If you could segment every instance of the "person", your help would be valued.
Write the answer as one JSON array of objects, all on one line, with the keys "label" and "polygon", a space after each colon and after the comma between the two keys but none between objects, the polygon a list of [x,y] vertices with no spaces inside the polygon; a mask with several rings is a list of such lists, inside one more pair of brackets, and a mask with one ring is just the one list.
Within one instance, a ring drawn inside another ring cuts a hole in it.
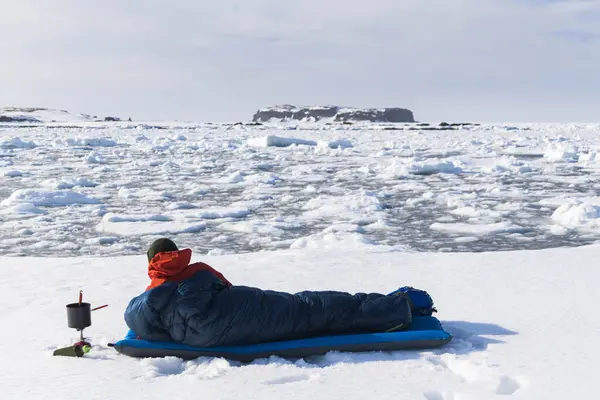
[{"label": "person", "polygon": [[[394,332],[406,329],[410,325],[414,312],[432,315],[432,303],[417,311],[409,293],[413,293],[410,286],[387,295],[376,293],[351,293],[336,291],[303,291],[295,294],[232,284],[220,272],[203,262],[190,263],[192,252],[189,248],[179,250],[174,242],[166,237],[153,242],[147,253],[150,283],[144,292],[130,300],[125,312],[125,323],[139,338],[154,341],[167,341],[201,347],[240,345],[341,334],[376,332]],[[421,292],[414,288],[414,293]]]}]

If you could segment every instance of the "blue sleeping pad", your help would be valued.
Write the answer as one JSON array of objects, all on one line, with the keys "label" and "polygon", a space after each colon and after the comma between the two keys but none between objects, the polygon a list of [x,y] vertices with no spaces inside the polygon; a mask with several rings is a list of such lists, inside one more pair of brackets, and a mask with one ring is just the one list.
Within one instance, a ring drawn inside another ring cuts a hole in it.
[{"label": "blue sleeping pad", "polygon": [[205,347],[195,347],[172,342],[156,341],[151,341],[136,339],[137,335],[130,330],[124,339],[111,345],[119,352],[130,357],[162,357],[173,356],[188,360],[200,357],[220,357],[235,361],[248,362],[257,359],[278,356],[285,358],[302,358],[310,356],[324,354],[330,351],[353,352],[386,351],[430,349],[445,345],[452,340],[452,335],[444,330],[439,320],[432,316],[415,316],[409,328],[403,331],[387,333],[372,333],[326,336],[246,345]]}]

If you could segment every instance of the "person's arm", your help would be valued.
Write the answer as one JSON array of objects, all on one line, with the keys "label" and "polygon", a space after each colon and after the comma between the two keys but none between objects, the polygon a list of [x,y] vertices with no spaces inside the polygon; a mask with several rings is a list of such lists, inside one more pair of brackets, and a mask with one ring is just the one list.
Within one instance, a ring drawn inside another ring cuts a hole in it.
[{"label": "person's arm", "polygon": [[162,292],[160,296],[154,295],[150,298],[150,292],[147,291],[131,299],[125,311],[124,316],[125,321],[129,329],[137,335],[137,338],[156,341],[170,341],[171,338],[166,327],[163,325],[160,311],[171,294],[172,290],[164,290],[164,287],[155,289]]}]

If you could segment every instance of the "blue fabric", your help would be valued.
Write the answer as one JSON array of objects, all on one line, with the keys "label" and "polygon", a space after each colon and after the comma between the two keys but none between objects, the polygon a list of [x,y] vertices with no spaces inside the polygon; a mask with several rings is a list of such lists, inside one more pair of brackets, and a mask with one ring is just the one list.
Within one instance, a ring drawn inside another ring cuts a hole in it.
[{"label": "blue fabric", "polygon": [[433,301],[430,295],[426,291],[422,290],[409,286],[404,286],[389,294],[394,295],[405,294],[409,297],[411,304],[411,309],[413,316],[430,316],[437,311],[434,307]]},{"label": "blue fabric", "polygon": [[235,346],[339,334],[385,332],[391,329],[403,329],[409,325],[412,318],[408,297],[404,295],[388,295],[373,293],[361,293],[353,294],[331,291],[306,291],[294,294],[265,290],[244,286],[222,287],[210,271],[200,271],[191,278],[180,283],[166,283],[147,291],[132,299],[125,312],[125,321],[130,329],[146,340],[178,343],[196,347]]},{"label": "blue fabric", "polygon": [[339,335],[284,341],[237,346],[219,346],[210,348],[189,346],[172,342],[156,342],[144,340],[135,340],[136,335],[133,331],[129,331],[124,339],[114,344],[115,348],[120,349],[128,347],[147,349],[182,350],[197,352],[219,352],[225,356],[235,354],[269,353],[292,348],[307,348],[332,347],[338,345],[346,345],[376,343],[427,341],[436,341],[445,342],[451,340],[451,335],[443,330],[439,321],[434,317],[415,317],[409,329],[400,332]]}]

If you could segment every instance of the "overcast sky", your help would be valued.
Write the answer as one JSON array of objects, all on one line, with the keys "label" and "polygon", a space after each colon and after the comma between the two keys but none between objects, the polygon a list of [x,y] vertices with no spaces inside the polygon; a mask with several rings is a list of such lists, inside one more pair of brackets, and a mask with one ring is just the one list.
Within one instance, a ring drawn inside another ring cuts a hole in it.
[{"label": "overcast sky", "polygon": [[135,119],[226,120],[249,120],[256,109],[269,104],[331,104],[360,107],[405,107],[413,110],[418,121],[546,121],[551,122],[600,121],[600,0],[217,0],[105,0],[92,2],[77,0],[0,0],[0,106],[38,106]]}]

